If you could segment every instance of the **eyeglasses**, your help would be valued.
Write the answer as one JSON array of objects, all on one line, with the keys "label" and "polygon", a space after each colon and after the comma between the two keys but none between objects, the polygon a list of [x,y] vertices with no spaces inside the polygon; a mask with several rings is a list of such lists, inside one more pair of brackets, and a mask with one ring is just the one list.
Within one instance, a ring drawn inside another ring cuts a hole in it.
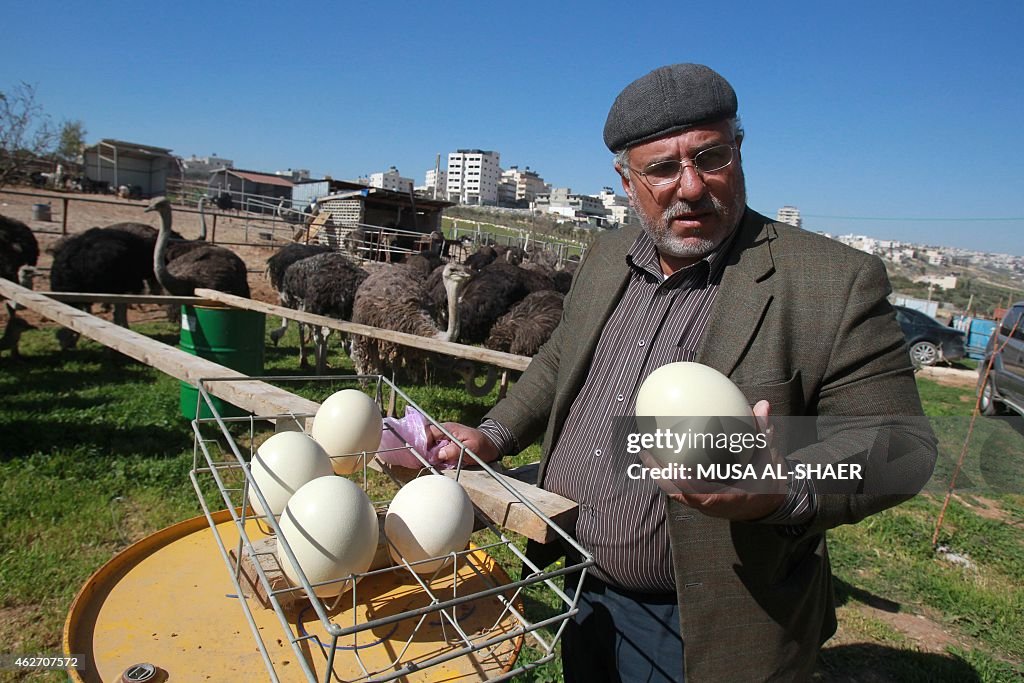
[{"label": "eyeglasses", "polygon": [[680,177],[684,168],[691,163],[697,172],[701,175],[718,172],[732,164],[735,148],[733,144],[720,144],[697,153],[691,160],[669,160],[653,163],[641,170],[629,168],[644,177],[651,186],[662,186],[676,182]]}]

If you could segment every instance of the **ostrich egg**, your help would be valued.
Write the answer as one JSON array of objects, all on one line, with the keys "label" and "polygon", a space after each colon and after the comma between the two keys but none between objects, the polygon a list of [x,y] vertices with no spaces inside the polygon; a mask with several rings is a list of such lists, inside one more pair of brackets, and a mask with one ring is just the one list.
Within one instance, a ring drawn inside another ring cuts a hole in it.
[{"label": "ostrich egg", "polygon": [[635,412],[640,435],[660,436],[654,447],[646,448],[663,466],[672,463],[689,466],[717,461],[746,462],[748,454],[720,447],[724,439],[734,439],[744,433],[756,433],[756,423],[745,396],[729,378],[709,366],[691,362],[675,362],[657,368],[642,383],[637,395]]},{"label": "ostrich egg", "polygon": [[379,448],[382,431],[382,419],[380,410],[374,400],[362,392],[354,389],[346,389],[333,394],[324,401],[315,415],[311,432],[313,437],[329,454],[335,474],[351,474],[361,469],[363,464],[362,451],[371,454]]},{"label": "ostrich egg", "polygon": [[465,549],[473,529],[474,516],[472,502],[458,481],[439,475],[423,475],[403,486],[392,500],[385,517],[384,530],[390,542],[390,552],[396,562],[400,564],[403,558],[411,564],[418,561],[438,557],[435,561],[412,566],[418,574],[432,574],[448,562],[444,555]]},{"label": "ostrich egg", "polygon": [[[292,585],[300,585],[297,572],[285,553],[283,540],[290,548],[310,584],[340,579],[369,570],[376,551],[379,531],[376,514],[371,502],[363,490],[350,480],[332,475],[315,479],[301,486],[288,501],[280,520],[281,534],[277,552],[279,563]],[[339,581],[314,588],[316,595],[322,598],[333,597],[352,584]]]},{"label": "ostrich egg", "polygon": [[[280,515],[289,499],[298,489],[311,480],[333,474],[331,462],[326,452],[313,438],[304,433],[291,431],[274,434],[259,447],[251,463],[251,472],[257,486],[270,507],[270,515]],[[257,496],[251,491],[249,500],[258,515],[266,514]]]}]

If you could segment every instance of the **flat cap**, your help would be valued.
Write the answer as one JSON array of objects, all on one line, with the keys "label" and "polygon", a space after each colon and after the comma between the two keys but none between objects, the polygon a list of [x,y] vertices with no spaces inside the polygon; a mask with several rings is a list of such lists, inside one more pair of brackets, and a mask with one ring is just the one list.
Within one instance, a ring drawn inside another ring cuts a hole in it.
[{"label": "flat cap", "polygon": [[603,133],[604,142],[611,151],[616,153],[624,149],[688,127],[722,120],[735,116],[737,111],[737,98],[732,86],[718,73],[704,65],[683,63],[660,67],[629,84],[617,97],[608,114]]}]

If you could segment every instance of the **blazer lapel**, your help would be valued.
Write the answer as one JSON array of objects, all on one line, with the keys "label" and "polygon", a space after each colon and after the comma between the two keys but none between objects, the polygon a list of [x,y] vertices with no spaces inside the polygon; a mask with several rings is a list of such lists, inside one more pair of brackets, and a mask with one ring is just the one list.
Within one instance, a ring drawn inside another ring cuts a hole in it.
[{"label": "blazer lapel", "polygon": [[568,384],[578,389],[582,384],[589,367],[603,328],[617,305],[628,283],[629,271],[625,256],[639,233],[639,229],[624,229],[619,231],[616,243],[595,256],[600,259],[594,266],[596,276],[591,282],[592,290],[586,295],[587,309],[585,317],[576,333],[579,339],[587,341],[584,345],[577,347],[577,353],[568,359],[571,364]]},{"label": "blazer lapel", "polygon": [[721,283],[696,357],[696,361],[714,368],[728,376],[734,371],[758,331],[772,299],[771,289],[766,282],[774,272],[774,263],[771,253],[771,243],[776,235],[770,220],[747,208],[740,226],[740,231],[731,247]]}]

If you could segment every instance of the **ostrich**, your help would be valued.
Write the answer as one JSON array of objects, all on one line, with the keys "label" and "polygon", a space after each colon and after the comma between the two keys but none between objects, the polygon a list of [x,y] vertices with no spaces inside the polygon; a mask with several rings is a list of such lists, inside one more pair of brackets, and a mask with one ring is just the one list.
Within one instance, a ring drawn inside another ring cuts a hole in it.
[{"label": "ostrich", "polygon": [[[94,227],[65,239],[55,247],[50,276],[50,286],[53,291],[68,292],[89,292],[115,294],[141,293],[144,289],[146,278],[151,269],[147,261],[147,247],[144,241],[134,234],[125,231]],[[63,350],[72,347],[77,343],[78,333],[62,327],[56,334]],[[127,327],[126,305],[114,305],[114,323]],[[77,306],[88,313],[91,309],[91,304],[80,304]]]},{"label": "ostrich", "polygon": [[15,219],[0,215],[0,277],[13,281],[18,281],[20,269],[25,266],[35,266],[38,260],[39,252],[38,244],[33,232],[27,225]]},{"label": "ostrich", "polygon": [[[38,244],[33,232],[27,225],[15,219],[0,215],[0,278],[20,283],[31,289],[31,279],[39,254]],[[17,344],[21,328],[14,324],[17,308],[15,304],[7,303],[8,320],[4,335],[10,346],[13,356],[17,356]]]},{"label": "ostrich", "polygon": [[444,262],[440,255],[430,252],[423,252],[410,255],[404,262],[404,265],[414,272],[418,278],[424,281],[431,275],[434,270],[444,265]]},{"label": "ostrich", "polygon": [[195,246],[172,261],[165,261],[171,230],[172,213],[170,203],[165,197],[156,197],[145,210],[159,212],[161,220],[159,235],[153,255],[153,270],[161,286],[170,294],[180,296],[192,296],[197,287],[209,288],[248,298],[250,293],[245,262],[233,252],[220,246],[204,244]]},{"label": "ostrich", "polygon": [[527,255],[525,250],[523,248],[516,246],[509,246],[501,257],[507,262],[516,265],[522,265]]},{"label": "ostrich", "polygon": [[474,271],[478,271],[495,261],[498,257],[498,253],[496,249],[489,245],[484,245],[465,259],[464,263]]},{"label": "ostrich", "polygon": [[[284,305],[304,312],[348,320],[352,317],[353,306],[358,288],[368,277],[368,273],[341,254],[333,252],[325,252],[297,260],[286,269],[279,292]],[[326,369],[327,340],[330,330],[314,326],[313,331],[316,359],[316,372],[322,375]],[[301,323],[300,326],[299,343],[300,365],[304,368],[308,366]],[[271,333],[272,339],[274,333],[284,329],[280,328]]]},{"label": "ostrich", "polygon": [[[267,260],[266,274],[274,290],[278,292],[281,305],[290,308],[296,308],[282,287],[286,271],[293,263],[317,254],[327,253],[332,250],[327,246],[296,243],[290,243],[279,250]],[[288,319],[282,317],[280,327],[271,331],[270,337],[275,347],[287,329]],[[303,349],[304,340],[303,335],[304,328],[300,324],[300,356]]]},{"label": "ostrich", "polygon": [[537,274],[544,278],[549,279],[553,284],[552,288],[557,291],[563,294],[567,294],[571,286],[573,276],[573,272],[569,270],[559,270],[543,264],[530,261],[525,261],[520,264],[520,268]]},{"label": "ostrich", "polygon": [[[448,264],[443,271],[442,279],[446,293],[449,312],[447,329],[439,329],[427,310],[427,295],[423,284],[410,269],[402,265],[377,270],[366,279],[357,291],[352,316],[353,322],[448,341],[457,340],[459,332],[459,294],[470,278],[469,270],[457,264]],[[352,359],[358,374],[377,374],[427,378],[433,354],[363,336],[356,336],[352,341]]]},{"label": "ostrich", "polygon": [[553,290],[541,290],[532,293],[516,304],[494,324],[484,344],[486,348],[532,357],[548,339],[561,319],[564,294]]},{"label": "ostrich", "polygon": [[[148,268],[145,278],[150,293],[158,293],[162,291],[153,271],[152,266],[152,256],[158,236],[158,230],[148,225],[134,222],[123,222],[106,226],[107,230],[120,231],[135,236],[139,241],[139,257],[143,259]],[[181,235],[172,231],[172,238],[182,239]]]},{"label": "ostrich", "polygon": [[[460,341],[470,344],[481,343],[486,339],[491,328],[500,317],[531,292],[555,288],[552,281],[542,275],[499,260],[487,265],[474,275],[462,294],[458,308],[460,313],[461,327]],[[427,283],[430,300],[438,315],[442,315],[443,299],[438,287],[436,273],[432,273]]]},{"label": "ostrich", "polygon": [[[158,230],[149,225],[136,222],[122,222],[106,226],[106,229],[121,231],[135,236],[141,241],[139,257],[143,259],[147,265],[146,281],[148,289],[151,293],[162,293],[163,289],[156,277],[153,267],[153,257],[159,234]],[[207,231],[203,209],[203,203],[204,199],[200,199],[199,206],[201,221],[200,232],[196,241],[187,240],[177,231],[171,230],[165,257],[165,261],[171,261],[181,256],[195,248],[204,245]],[[166,313],[168,320],[173,321],[177,318],[177,307],[168,304]],[[119,306],[125,306],[117,303],[115,309]]]}]

